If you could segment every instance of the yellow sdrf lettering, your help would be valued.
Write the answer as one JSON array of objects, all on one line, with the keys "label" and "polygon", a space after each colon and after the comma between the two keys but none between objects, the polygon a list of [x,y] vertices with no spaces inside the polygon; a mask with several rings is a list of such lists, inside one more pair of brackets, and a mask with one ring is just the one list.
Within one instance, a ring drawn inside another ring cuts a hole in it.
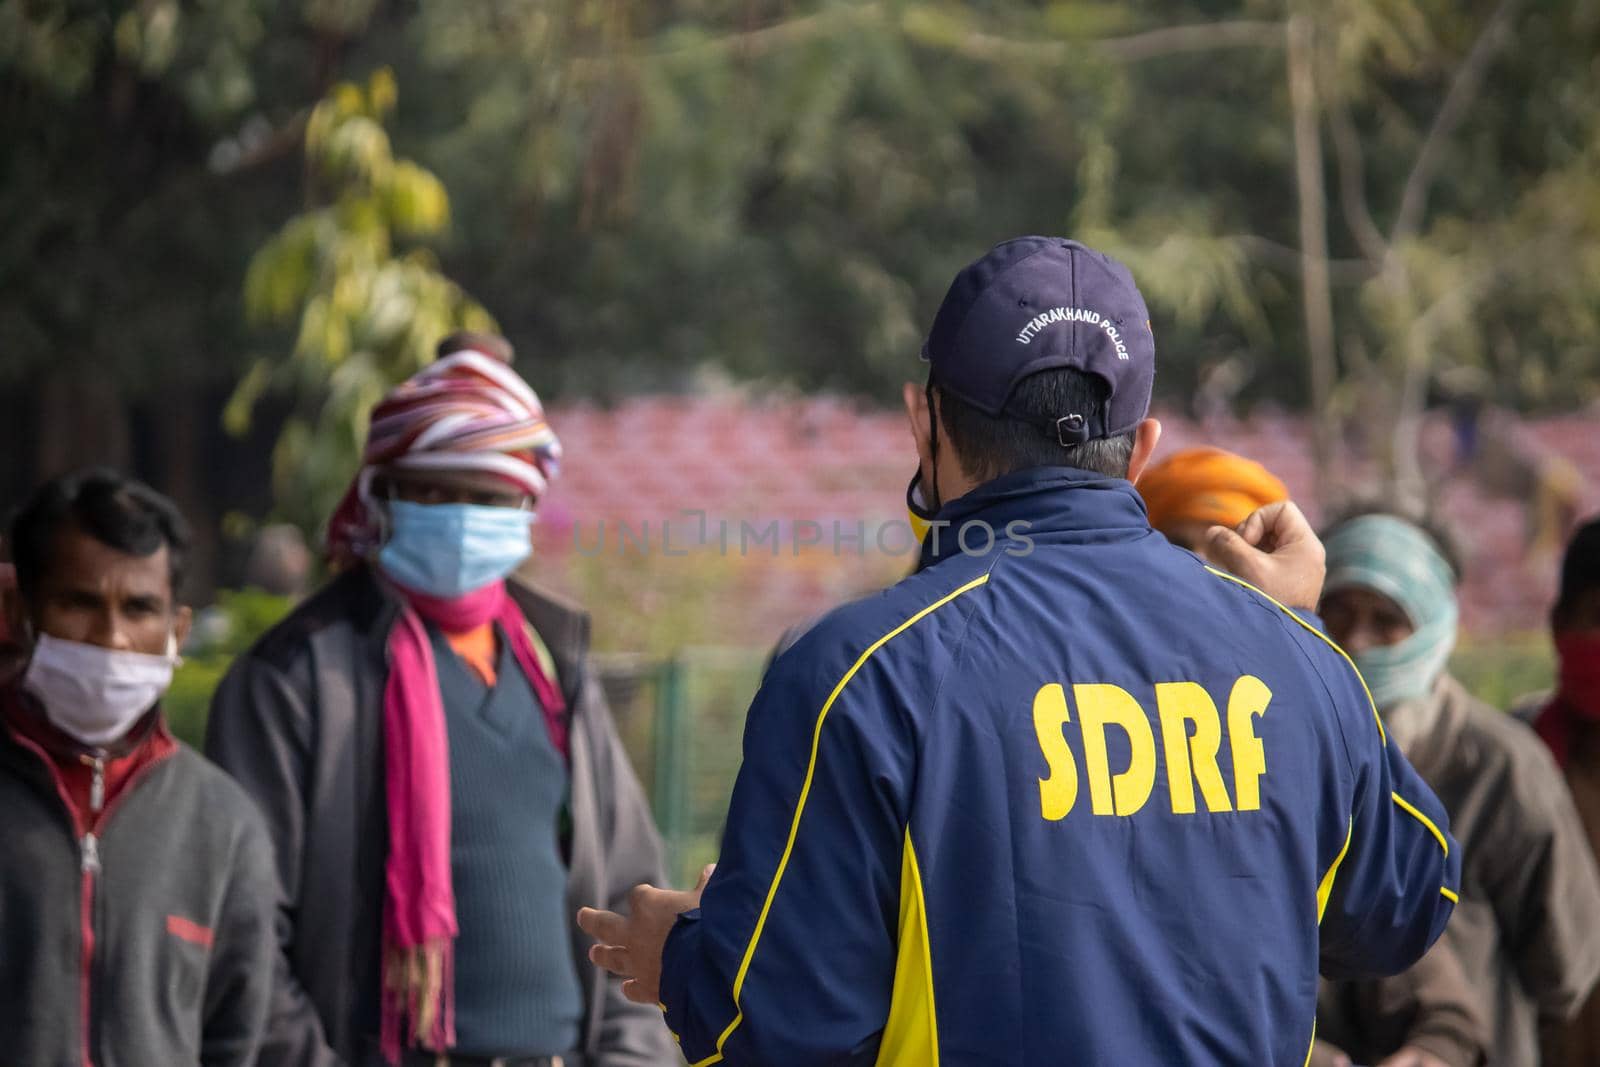
[{"label": "yellow sdrf lettering", "polygon": [[[1116,686],[1105,684],[1080,684],[1072,687],[1079,710],[1092,809],[1096,815],[1133,815],[1145,804],[1153,788],[1156,765],[1154,739],[1146,714],[1131,694]],[[1114,776],[1109,771],[1105,728],[1113,724],[1128,734],[1131,750],[1129,768]]]},{"label": "yellow sdrf lettering", "polygon": [[[1255,732],[1255,718],[1264,714],[1273,694],[1260,679],[1246,674],[1235,681],[1228,700],[1227,727],[1235,789],[1232,805],[1217,757],[1222,743],[1222,717],[1213,698],[1194,681],[1159,683],[1154,687],[1172,812],[1192,815],[1196,809],[1195,784],[1208,812],[1253,811],[1260,809],[1260,779],[1266,772],[1265,748]],[[1148,803],[1156,776],[1156,746],[1149,715],[1129,692],[1113,684],[1078,684],[1073,686],[1093,814],[1131,816]],[[1041,816],[1050,822],[1065,818],[1075,805],[1079,789],[1078,767],[1064,729],[1072,720],[1064,685],[1052,683],[1037,690],[1032,707],[1034,730],[1049,774],[1039,779]],[[1127,768],[1113,775],[1109,762],[1105,730],[1114,725],[1128,737],[1131,756]]]},{"label": "yellow sdrf lettering", "polygon": [[1259,678],[1245,674],[1234,683],[1228,704],[1228,730],[1233,758],[1237,811],[1260,810],[1259,779],[1267,771],[1263,745],[1254,732],[1254,717],[1264,714],[1273,694]]},{"label": "yellow sdrf lettering", "polygon": [[[1227,791],[1216,759],[1221,740],[1220,718],[1215,703],[1199,684],[1192,682],[1158,683],[1155,690],[1162,731],[1172,810],[1178,814],[1193,814],[1196,810],[1194,784],[1198,781],[1208,812],[1232,811]],[[1187,723],[1194,723],[1194,735],[1189,735]]]},{"label": "yellow sdrf lettering", "polygon": [[1033,704],[1033,721],[1040,748],[1049,770],[1049,777],[1039,779],[1041,814],[1046,821],[1061,820],[1074,806],[1078,791],[1078,775],[1076,763],[1066,741],[1062,727],[1071,720],[1063,687],[1059,684],[1049,684],[1037,691]]}]

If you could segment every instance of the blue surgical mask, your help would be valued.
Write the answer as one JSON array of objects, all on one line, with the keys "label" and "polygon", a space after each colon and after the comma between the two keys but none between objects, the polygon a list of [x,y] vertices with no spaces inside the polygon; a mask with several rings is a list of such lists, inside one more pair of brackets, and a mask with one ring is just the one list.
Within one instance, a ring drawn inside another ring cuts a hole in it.
[{"label": "blue surgical mask", "polygon": [[531,554],[531,513],[524,509],[468,504],[421,504],[396,499],[387,504],[391,531],[377,558],[386,574],[402,586],[432,597],[453,598],[471,593],[505,577]]}]

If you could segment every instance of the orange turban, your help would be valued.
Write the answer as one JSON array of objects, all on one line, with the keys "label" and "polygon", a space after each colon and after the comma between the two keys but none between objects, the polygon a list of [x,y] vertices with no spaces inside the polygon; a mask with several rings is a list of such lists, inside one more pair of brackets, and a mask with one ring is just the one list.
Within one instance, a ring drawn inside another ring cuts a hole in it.
[{"label": "orange turban", "polygon": [[1288,500],[1288,488],[1260,464],[1225,450],[1204,447],[1182,450],[1145,472],[1136,485],[1145,501],[1152,528],[1166,530],[1175,522],[1191,521],[1233,527],[1265,504]]}]

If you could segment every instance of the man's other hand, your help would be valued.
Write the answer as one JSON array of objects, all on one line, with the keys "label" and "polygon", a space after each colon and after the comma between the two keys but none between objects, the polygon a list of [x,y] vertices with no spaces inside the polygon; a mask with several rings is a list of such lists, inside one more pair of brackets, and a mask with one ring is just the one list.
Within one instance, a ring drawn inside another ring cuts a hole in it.
[{"label": "man's other hand", "polygon": [[591,908],[580,909],[577,916],[579,927],[597,941],[588,953],[591,962],[624,979],[622,991],[629,1000],[644,1004],[658,1004],[660,999],[661,958],[665,942],[678,916],[699,906],[701,895],[715,867],[711,865],[704,869],[696,886],[690,891],[665,890],[641,883],[629,892],[629,915]]},{"label": "man's other hand", "polygon": [[1316,610],[1325,576],[1325,549],[1300,510],[1292,501],[1265,505],[1233,529],[1215,525],[1207,531],[1209,557],[1224,569],[1255,586],[1287,606],[1309,610]]},{"label": "man's other hand", "polygon": [[1352,1067],[1352,1060],[1340,1049],[1324,1041],[1316,1040],[1313,1044],[1312,1050],[1307,1060],[1307,1067]]},{"label": "man's other hand", "polygon": [[1415,1046],[1407,1045],[1382,1061],[1377,1067],[1450,1067],[1450,1064],[1431,1053]]}]

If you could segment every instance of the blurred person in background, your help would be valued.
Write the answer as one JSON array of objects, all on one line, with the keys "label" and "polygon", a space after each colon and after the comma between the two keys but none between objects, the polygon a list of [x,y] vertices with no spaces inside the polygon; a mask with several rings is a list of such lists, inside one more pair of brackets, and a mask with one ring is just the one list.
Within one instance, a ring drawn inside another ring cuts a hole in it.
[{"label": "blurred person in background", "polygon": [[532,514],[556,469],[561,450],[535,393],[510,367],[510,346],[498,338],[464,334],[442,342],[437,361],[394,389],[374,410],[362,468],[329,526],[330,553],[340,573],[236,661],[213,699],[207,751],[242,782],[264,810],[277,848],[275,994],[262,1064],[272,1067],[397,1063],[447,1067],[642,1067],[669,1062],[673,1054],[655,1009],[629,1003],[606,975],[587,960],[571,915],[578,906],[615,907],[634,884],[662,878],[660,841],[588,660],[589,616],[508,576],[530,555]]},{"label": "blurred person in background", "polygon": [[273,595],[299,600],[306,594],[315,562],[304,536],[297,527],[287,524],[272,524],[264,527],[258,532],[245,565],[244,584]]},{"label": "blurred person in background", "polygon": [[[1148,409],[1156,353],[1143,298],[1123,265],[1076,242],[1032,236],[1001,244],[956,276],[924,348],[930,378],[908,396],[925,517],[935,519],[915,575],[828,615],[774,662],[752,704],[719,863],[705,884],[687,893],[639,887],[627,914],[582,912],[597,961],[628,978],[627,995],[662,1007],[692,1063],[784,1065],[1259,1064],[1303,1063],[1312,1039],[1316,970],[1392,974],[1419,959],[1449,918],[1458,871],[1443,809],[1383,734],[1353,666],[1314,627],[1240,579],[1212,570],[1151,532],[1134,486],[1160,436]],[[1322,548],[1296,509],[1280,503],[1220,540],[1236,549],[1229,566],[1289,603],[1309,608],[1320,590]]]},{"label": "blurred person in background", "polygon": [[[1600,516],[1581,526],[1569,542],[1563,559],[1559,591],[1551,620],[1558,665],[1558,687],[1537,717],[1536,728],[1564,772],[1592,848],[1600,855]],[[1564,1065],[1587,1067],[1600,1062],[1600,993],[1592,994],[1567,1031]]]},{"label": "blurred person in background", "polygon": [[25,652],[26,669],[0,690],[0,1057],[15,1064],[249,1065],[254,1062],[268,1012],[272,952],[271,845],[259,814],[236,783],[170,735],[160,707],[191,619],[179,599],[190,535],[172,502],[143,485],[103,469],[56,478],[38,490],[14,517],[11,540],[17,586],[9,601],[11,627]]},{"label": "blurred person in background", "polygon": [[1290,499],[1286,485],[1260,464],[1220,448],[1198,447],[1179,451],[1147,470],[1136,484],[1145,503],[1150,525],[1174,544],[1190,550],[1212,563],[1218,562],[1208,557],[1212,526],[1236,527],[1261,507]]},{"label": "blurred person in background", "polygon": [[[1443,536],[1399,515],[1368,512],[1341,522],[1326,536],[1327,574],[1320,610],[1330,633],[1354,658],[1393,739],[1446,806],[1463,854],[1461,900],[1441,942],[1454,952],[1472,989],[1480,996],[1489,1036],[1489,1064],[1529,1066],[1558,1063],[1562,1028],[1600,978],[1600,877],[1573,804],[1548,752],[1522,723],[1474,699],[1446,670],[1457,637],[1459,568]],[[1418,1003],[1418,1019],[1437,1018],[1429,1003],[1458,1001],[1457,987],[1417,988],[1415,975],[1380,981],[1380,990],[1354,996],[1336,987],[1325,988],[1320,1016],[1325,1037],[1340,1031],[1368,1032],[1385,1021],[1340,1018],[1352,1004]],[[1454,1047],[1411,1032],[1393,1062],[1425,1065],[1469,1063],[1465,1031]]]},{"label": "blurred person in background", "polygon": [[[303,534],[295,527],[286,523],[264,526],[256,535],[242,573],[243,590],[257,592],[286,601],[283,610],[304,597],[312,571],[313,560]],[[231,646],[237,624],[237,609],[224,602],[217,602],[196,611],[189,647],[192,655],[207,656]]]}]

